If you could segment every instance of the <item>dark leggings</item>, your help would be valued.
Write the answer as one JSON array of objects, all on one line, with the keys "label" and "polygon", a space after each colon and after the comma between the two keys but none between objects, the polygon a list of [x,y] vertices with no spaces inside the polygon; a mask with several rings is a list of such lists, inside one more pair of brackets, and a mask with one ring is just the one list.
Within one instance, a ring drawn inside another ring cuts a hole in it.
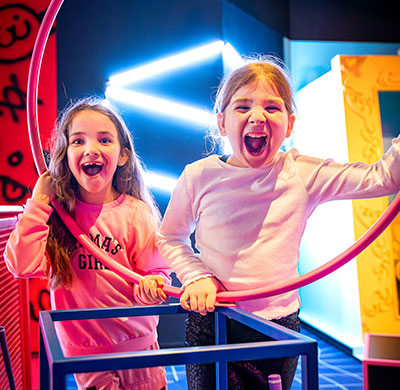
[{"label": "dark leggings", "polygon": [[[290,390],[297,366],[298,356],[294,357],[233,362],[228,363],[228,388],[234,390],[247,390],[268,389],[268,376],[271,374],[279,374],[281,377],[283,390]],[[208,312],[206,316],[202,316],[198,313],[190,312],[186,321],[186,335],[185,346],[215,345],[214,322],[214,314]],[[216,388],[216,381],[215,364],[188,364],[186,368],[188,387],[189,390],[211,390]],[[227,327],[227,340],[228,344],[248,342],[255,342],[273,340],[267,336],[240,323],[228,318]],[[286,317],[271,321],[296,331],[300,332],[298,312],[297,312]]]}]

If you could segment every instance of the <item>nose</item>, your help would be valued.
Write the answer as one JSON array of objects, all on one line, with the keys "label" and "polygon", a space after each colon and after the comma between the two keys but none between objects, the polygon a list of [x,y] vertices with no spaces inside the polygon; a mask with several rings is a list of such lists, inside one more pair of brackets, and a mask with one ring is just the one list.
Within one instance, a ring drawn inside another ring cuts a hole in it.
[{"label": "nose", "polygon": [[249,119],[249,123],[254,124],[263,124],[266,122],[266,118],[264,114],[264,111],[265,110],[256,108],[252,111],[250,116]]},{"label": "nose", "polygon": [[86,143],[85,154],[90,156],[91,155],[98,155],[100,154],[97,141],[91,141]]}]

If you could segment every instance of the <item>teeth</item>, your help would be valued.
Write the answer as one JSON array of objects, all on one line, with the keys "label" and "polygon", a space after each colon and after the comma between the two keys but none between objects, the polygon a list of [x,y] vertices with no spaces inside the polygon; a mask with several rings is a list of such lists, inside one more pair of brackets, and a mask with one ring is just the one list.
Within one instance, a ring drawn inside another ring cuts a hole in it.
[{"label": "teeth", "polygon": [[259,133],[250,133],[245,135],[244,142],[245,144],[247,149],[251,154],[256,155],[262,152],[264,149],[267,143],[267,137],[265,134]]},{"label": "teeth", "polygon": [[267,136],[264,134],[247,134],[246,136],[253,138],[262,138]]},{"label": "teeth", "polygon": [[102,171],[103,165],[103,164],[98,162],[94,162],[92,163],[89,162],[82,164],[82,168],[86,174],[90,176],[94,176]]},{"label": "teeth", "polygon": [[102,166],[103,164],[99,162],[88,162],[81,164],[84,166],[91,166],[95,165],[98,166]]}]

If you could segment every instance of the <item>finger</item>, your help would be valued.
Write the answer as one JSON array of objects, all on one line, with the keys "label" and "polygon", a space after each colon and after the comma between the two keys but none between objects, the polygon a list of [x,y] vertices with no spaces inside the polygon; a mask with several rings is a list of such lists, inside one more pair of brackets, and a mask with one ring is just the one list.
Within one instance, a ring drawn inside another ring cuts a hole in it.
[{"label": "finger", "polygon": [[143,282],[143,293],[146,295],[148,295],[149,286],[149,282],[148,279],[145,279]]},{"label": "finger", "polygon": [[206,310],[209,312],[213,312],[215,309],[216,293],[211,293],[207,295],[206,302]]},{"label": "finger", "polygon": [[198,311],[198,303],[197,296],[195,295],[190,295],[189,298],[189,306],[191,311],[199,312]]},{"label": "finger", "polygon": [[189,302],[189,297],[187,293],[185,292],[184,291],[180,298],[180,302],[183,309],[190,311],[191,310]]},{"label": "finger", "polygon": [[159,301],[161,297],[160,292],[162,292],[164,296],[165,294],[162,289],[158,287],[156,282],[154,282],[154,286],[152,286],[152,298],[153,296],[154,300]]},{"label": "finger", "polygon": [[146,282],[145,280],[141,280],[139,283],[139,290],[142,295],[146,296],[146,291],[145,282]]},{"label": "finger", "polygon": [[199,297],[197,301],[197,309],[200,314],[205,315],[207,313],[206,304],[206,297],[207,296],[203,295]]},{"label": "finger", "polygon": [[154,280],[149,280],[148,287],[148,296],[152,298],[150,299],[157,300],[158,296],[157,295],[157,282]]},{"label": "finger", "polygon": [[158,300],[162,300],[164,302],[168,301],[169,298],[161,288],[158,288],[157,290]]},{"label": "finger", "polygon": [[139,288],[140,294],[143,300],[147,302],[149,298],[147,295],[145,285],[145,280],[140,280],[139,283]]},{"label": "finger", "polygon": [[154,298],[154,294],[153,289],[154,287],[152,286],[153,282],[154,281],[149,280],[145,280],[144,283],[144,291],[143,291],[145,295],[148,300],[153,300]]},{"label": "finger", "polygon": [[163,288],[165,284],[165,281],[163,277],[159,275],[155,275],[155,280],[158,286],[159,287]]}]

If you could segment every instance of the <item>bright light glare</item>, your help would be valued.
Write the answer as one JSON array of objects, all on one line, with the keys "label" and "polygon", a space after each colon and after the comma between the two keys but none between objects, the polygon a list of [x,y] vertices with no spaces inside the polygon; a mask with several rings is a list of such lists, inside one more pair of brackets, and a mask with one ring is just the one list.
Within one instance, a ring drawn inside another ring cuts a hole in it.
[{"label": "bright light glare", "polygon": [[232,147],[227,136],[224,136],[223,139],[223,144],[222,148],[223,150],[223,154],[227,155],[231,155],[233,152]]},{"label": "bright light glare", "polygon": [[22,206],[14,205],[0,205],[0,214],[5,213],[16,213],[23,212],[23,210],[24,210]]},{"label": "bright light glare", "polygon": [[173,192],[171,191],[175,188],[177,181],[177,179],[161,175],[156,174],[151,172],[145,172],[144,175],[144,181],[147,186],[157,188],[164,191],[169,192]]},{"label": "bright light glare", "polygon": [[227,42],[224,46],[222,53],[223,63],[226,68],[226,70],[228,73],[233,71],[234,70],[239,68],[245,64],[245,62],[238,52],[234,49],[232,45],[228,43]]},{"label": "bright light glare", "polygon": [[215,122],[214,115],[208,112],[178,103],[171,102],[167,100],[158,98],[140,93],[112,86],[108,86],[105,92],[106,99],[112,99],[141,107],[147,110],[154,111],[166,115],[175,117],[208,126],[209,126]]},{"label": "bright light glare", "polygon": [[125,85],[154,76],[154,75],[164,73],[168,71],[186,66],[220,54],[224,46],[224,42],[220,40],[176,55],[175,55],[141,66],[132,69],[115,75],[110,77],[109,81],[110,85],[119,86]]},{"label": "bright light glare", "polygon": [[107,108],[111,109],[112,107],[110,101],[106,99],[104,99],[101,101],[101,105]]}]

